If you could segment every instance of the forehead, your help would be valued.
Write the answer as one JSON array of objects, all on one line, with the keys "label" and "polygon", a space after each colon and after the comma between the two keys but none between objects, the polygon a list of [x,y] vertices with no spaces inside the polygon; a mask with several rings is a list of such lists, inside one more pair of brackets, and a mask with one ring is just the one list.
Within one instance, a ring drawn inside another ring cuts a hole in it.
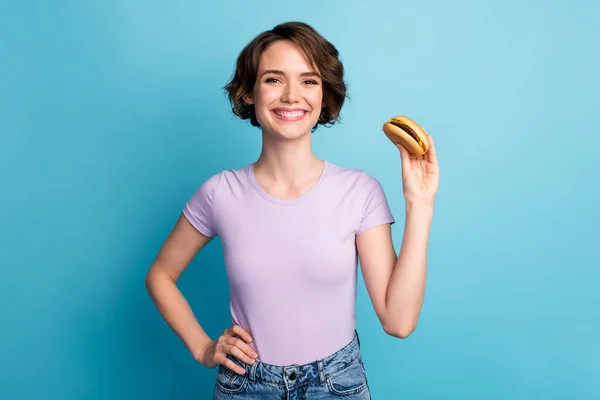
[{"label": "forehead", "polygon": [[315,69],[312,67],[308,58],[299,46],[293,42],[285,40],[280,40],[270,45],[262,54],[259,65],[259,75],[263,70],[274,69],[280,70],[289,73],[315,72]]}]

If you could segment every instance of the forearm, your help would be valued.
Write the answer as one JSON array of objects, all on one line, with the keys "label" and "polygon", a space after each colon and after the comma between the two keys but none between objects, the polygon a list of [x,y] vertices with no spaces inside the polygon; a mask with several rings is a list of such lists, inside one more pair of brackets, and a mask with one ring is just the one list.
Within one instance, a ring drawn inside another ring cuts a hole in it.
[{"label": "forearm", "polygon": [[186,346],[196,360],[200,361],[201,353],[212,340],[205,332],[196,319],[189,304],[173,280],[166,274],[157,269],[153,272],[149,273],[146,279],[146,287],[153,301],[163,318],[180,339]]},{"label": "forearm", "polygon": [[386,320],[387,330],[396,336],[406,337],[415,329],[423,301],[426,283],[428,238],[433,214],[433,206],[406,204],[406,220],[401,248],[393,271],[388,286],[386,298]]}]

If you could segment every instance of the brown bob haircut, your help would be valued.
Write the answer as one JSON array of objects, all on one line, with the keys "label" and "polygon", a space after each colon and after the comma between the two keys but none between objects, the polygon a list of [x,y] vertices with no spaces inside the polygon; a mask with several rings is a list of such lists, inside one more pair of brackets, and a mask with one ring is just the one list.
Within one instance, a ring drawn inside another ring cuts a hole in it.
[{"label": "brown bob haircut", "polygon": [[249,119],[252,125],[256,127],[261,127],[255,115],[254,105],[247,105],[242,98],[247,93],[252,93],[256,79],[261,55],[270,45],[279,40],[290,40],[296,44],[302,49],[312,66],[320,73],[323,86],[323,97],[321,113],[313,131],[320,125],[331,126],[340,121],[340,112],[347,96],[347,86],[344,80],[344,68],[342,63],[339,59],[339,53],[337,49],[311,26],[305,23],[292,21],[279,24],[272,29],[259,34],[243,49],[238,58],[234,75],[224,88],[231,104],[233,113],[244,120]]}]

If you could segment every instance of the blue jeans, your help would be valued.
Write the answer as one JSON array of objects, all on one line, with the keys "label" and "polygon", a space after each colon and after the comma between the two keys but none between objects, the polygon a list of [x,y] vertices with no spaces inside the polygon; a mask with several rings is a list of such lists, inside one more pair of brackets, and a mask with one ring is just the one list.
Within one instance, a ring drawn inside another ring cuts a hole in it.
[{"label": "blue jeans", "polygon": [[295,400],[354,399],[371,399],[366,373],[360,351],[360,342],[356,330],[351,343],[326,358],[302,365],[276,366],[257,361],[253,365],[247,364],[232,356],[227,357],[247,370],[245,374],[241,375],[220,364],[214,389],[213,400],[229,399],[248,400]]}]

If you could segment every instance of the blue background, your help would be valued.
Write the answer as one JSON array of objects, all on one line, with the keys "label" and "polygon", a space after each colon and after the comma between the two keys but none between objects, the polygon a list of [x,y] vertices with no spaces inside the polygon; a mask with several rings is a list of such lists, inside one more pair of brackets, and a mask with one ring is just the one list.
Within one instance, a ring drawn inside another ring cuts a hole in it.
[{"label": "blue background", "polygon": [[[598,240],[600,88],[598,3],[581,1],[410,2],[404,1],[207,2],[189,1],[64,1],[3,1],[0,7],[0,253],[1,274],[0,399],[208,399],[217,373],[196,363],[154,307],[144,288],[145,274],[184,205],[203,180],[222,169],[241,167],[258,157],[261,132],[233,116],[221,88],[230,77],[239,51],[257,34],[287,20],[307,21],[337,46],[345,64],[351,99],[342,111],[343,124],[314,133],[315,153],[340,165],[365,169],[381,181],[398,221],[393,230],[396,248],[401,244],[404,214],[399,155],[381,132],[381,123],[394,114],[413,116],[436,140],[442,176],[431,233],[427,295],[417,331],[404,341],[386,335],[379,325],[360,279],[357,322],[374,399],[591,399],[600,397],[600,309]],[[220,242],[214,241],[197,256],[179,282],[203,327],[215,338],[229,325],[228,292]]]}]

